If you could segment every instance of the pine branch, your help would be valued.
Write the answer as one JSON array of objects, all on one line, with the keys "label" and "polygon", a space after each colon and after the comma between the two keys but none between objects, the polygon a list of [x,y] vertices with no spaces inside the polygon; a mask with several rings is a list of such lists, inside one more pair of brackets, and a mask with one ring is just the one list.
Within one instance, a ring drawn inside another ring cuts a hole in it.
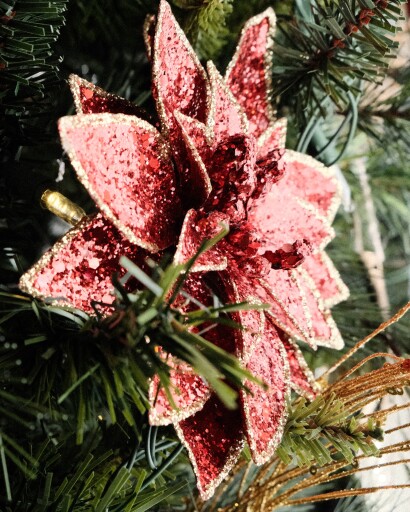
[{"label": "pine branch", "polygon": [[279,458],[286,464],[294,463],[300,466],[308,465],[314,462],[315,466],[322,466],[342,457],[349,463],[353,463],[356,453],[360,451],[367,455],[378,456],[378,450],[373,440],[382,440],[382,431],[379,424],[370,419],[366,421],[360,421],[360,416],[354,416],[334,394],[326,399],[322,396],[318,396],[311,404],[302,398],[289,405],[289,416],[281,443],[277,451]]},{"label": "pine branch", "polygon": [[386,72],[388,58],[392,57],[392,52],[397,46],[392,37],[397,29],[397,24],[401,17],[400,0],[384,1],[361,0],[357,2],[353,0],[340,0],[336,2],[326,0],[325,2],[312,2],[312,12],[304,8],[301,14],[289,20],[281,20],[279,24],[279,32],[274,49],[274,96],[283,96],[282,104],[292,104],[301,123],[318,109],[324,117],[327,106],[325,97],[339,107],[349,103],[347,93],[352,92],[356,95],[360,93],[360,81],[379,81]]},{"label": "pine branch", "polygon": [[204,59],[215,59],[227,42],[230,32],[226,25],[226,21],[228,17],[232,12],[233,8],[232,4],[233,0],[173,0],[173,4],[180,8],[183,14],[182,22],[184,29],[192,40],[199,56]]}]

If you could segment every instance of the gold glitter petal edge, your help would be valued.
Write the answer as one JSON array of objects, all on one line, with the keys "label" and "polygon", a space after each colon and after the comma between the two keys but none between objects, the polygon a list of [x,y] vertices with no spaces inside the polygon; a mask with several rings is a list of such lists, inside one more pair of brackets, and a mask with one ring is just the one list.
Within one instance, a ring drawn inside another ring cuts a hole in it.
[{"label": "gold glitter petal edge", "polygon": [[122,233],[128,240],[136,245],[153,253],[159,252],[160,248],[157,244],[152,243],[148,243],[139,237],[129,228],[123,225],[116,216],[111,209],[100,197],[90,183],[86,172],[81,163],[76,157],[76,153],[68,141],[67,133],[67,129],[72,128],[81,128],[85,126],[101,126],[115,124],[124,124],[128,126],[142,128],[150,132],[157,138],[160,148],[159,156],[166,161],[170,161],[169,149],[165,141],[155,127],[154,127],[147,122],[134,116],[119,114],[101,113],[103,114],[91,114],[72,116],[67,116],[59,119],[58,123],[62,144],[70,159],[79,179],[95,202],[99,208],[105,215]]},{"label": "gold glitter petal edge", "polygon": [[211,138],[208,127],[202,123],[193,118],[190,118],[182,113],[176,110],[175,115],[176,120],[181,128],[183,137],[200,171],[201,177],[203,180],[205,192],[205,197],[204,201],[208,197],[212,190],[211,180],[209,176],[205,165],[194,143],[184,127],[184,121],[187,120],[191,123],[195,124],[202,129],[203,127],[204,134],[209,145]]},{"label": "gold glitter petal edge", "polygon": [[294,274],[299,273],[316,299],[318,304],[319,309],[325,318],[326,322],[330,329],[331,335],[329,339],[322,339],[315,336],[314,340],[317,345],[325,347],[339,350],[344,347],[344,341],[336,324],[331,314],[331,311],[326,308],[323,302],[321,295],[316,286],[313,280],[306,270],[299,267],[293,270]]},{"label": "gold glitter petal edge", "polygon": [[[268,129],[258,138],[257,143],[258,148],[262,148],[269,139],[274,132],[280,130],[281,136],[279,140],[279,144],[278,149],[285,149],[286,145],[286,140],[287,128],[288,122],[286,118],[280,118],[272,123]],[[277,149],[272,147],[271,149]],[[287,149],[286,152],[290,152]]]},{"label": "gold glitter petal edge", "polygon": [[67,307],[72,310],[79,311],[69,301],[63,298],[54,299],[46,296],[41,293],[35,288],[34,283],[36,276],[43,268],[47,266],[51,259],[57,254],[66,246],[93,221],[95,215],[91,215],[83,218],[75,227],[71,229],[59,240],[26,272],[21,277],[19,283],[19,288],[24,292],[36,298],[47,302],[48,305]]},{"label": "gold glitter petal edge", "polygon": [[249,122],[245,112],[238,102],[229,88],[224,81],[223,77],[222,77],[212,61],[207,61],[207,68],[211,89],[211,107],[212,119],[208,125],[211,130],[213,130],[215,119],[214,120],[215,113],[216,95],[217,85],[219,85],[225,93],[229,100],[238,112],[239,116],[241,120],[241,128],[244,133],[248,133],[249,129]]},{"label": "gold glitter petal edge", "polygon": [[84,112],[83,107],[81,100],[81,95],[80,91],[81,87],[85,88],[100,96],[100,97],[110,99],[124,103],[135,107],[135,105],[127,100],[117,95],[110,93],[88,81],[74,74],[70,74],[68,81],[71,92],[73,96],[77,114],[88,114]]},{"label": "gold glitter petal edge", "polygon": [[342,188],[334,167],[328,167],[323,164],[311,156],[287,149],[285,153],[285,160],[289,162],[295,162],[307,165],[315,169],[327,179],[331,179],[335,184],[337,191],[333,197],[330,206],[326,215],[327,220],[331,224],[333,221],[341,202],[342,196]]},{"label": "gold glitter petal edge", "polygon": [[231,447],[226,464],[217,477],[207,488],[203,488],[200,482],[199,476],[199,472],[194,455],[188,443],[187,442],[180,426],[177,424],[174,426],[179,439],[186,449],[197,479],[197,487],[203,500],[209,500],[214,494],[216,489],[228,475],[234,466],[240,455],[244,447],[245,443],[244,436],[236,445]]},{"label": "gold glitter petal edge", "polygon": [[[271,310],[267,310],[266,313],[268,315],[272,318],[274,324],[291,337],[296,337],[295,338],[308,344],[312,349],[316,350],[317,346],[311,338],[309,333],[304,329],[300,327],[297,321],[293,315],[287,310],[285,305],[283,301],[278,297],[275,294],[271,289],[269,285],[262,278],[259,281],[261,285],[272,297],[279,305],[282,309],[285,314],[291,322],[295,328],[294,332],[291,332],[288,327],[279,320]],[[298,332],[299,334],[294,333]]]},{"label": "gold glitter petal edge", "polygon": [[324,306],[329,309],[334,306],[345,300],[347,300],[350,294],[349,288],[346,285],[341,278],[340,274],[330,257],[329,257],[325,251],[323,251],[320,256],[330,275],[333,280],[336,284],[339,293],[331,298],[324,300]]},{"label": "gold glitter petal edge", "polygon": [[[165,0],[161,0],[160,2],[154,39],[152,75],[152,83],[157,95],[156,101],[157,109],[161,124],[161,132],[166,136],[169,131],[169,125],[163,100],[162,101],[159,85],[159,77],[161,73],[161,67],[156,56],[159,55],[159,45],[160,37],[163,27],[163,19],[166,14],[170,12],[173,18],[176,32],[182,44],[184,44],[189,55],[192,59],[196,66],[197,71],[202,77],[204,81],[206,89],[206,94],[207,100],[210,96],[210,88],[208,79],[206,73],[199,60],[195,52],[191,46],[185,34],[173,16],[170,6]],[[207,111],[205,118],[208,119],[210,107],[209,101],[206,101]]]},{"label": "gold glitter petal edge", "polygon": [[228,82],[230,73],[235,66],[241,53],[241,44],[249,28],[262,22],[266,17],[269,21],[269,37],[267,43],[264,62],[267,98],[268,116],[273,123],[276,118],[276,113],[272,105],[272,81],[271,72],[273,57],[274,36],[276,29],[276,15],[271,6],[264,11],[248,20],[242,29],[240,38],[234,55],[226,70],[225,78],[225,82]]},{"label": "gold glitter petal edge", "polygon": [[[194,402],[190,407],[186,407],[183,409],[174,409],[168,416],[159,415],[155,408],[155,405],[150,409],[148,414],[149,420],[149,424],[153,426],[166,426],[172,424],[177,424],[182,421],[202,410],[212,393],[211,389],[209,388],[206,393],[201,399]],[[153,382],[150,382],[149,393],[149,400],[151,404],[155,404],[156,387],[154,386]]]},{"label": "gold glitter petal edge", "polygon": [[144,21],[143,28],[143,37],[147,55],[149,61],[151,61],[153,56],[152,55],[152,40],[150,35],[150,31],[151,27],[155,24],[156,20],[156,16],[152,14],[147,14],[147,15]]},{"label": "gold glitter petal edge", "polygon": [[[288,415],[287,407],[285,406],[276,431],[274,435],[268,444],[268,447],[263,452],[257,453],[256,442],[250,434],[252,430],[249,420],[249,410],[246,398],[246,391],[241,390],[243,401],[243,405],[246,429],[249,433],[250,441],[250,447],[252,454],[252,458],[255,464],[259,466],[267,462],[273,455],[282,438]],[[280,342],[279,349],[283,363],[284,373],[284,382],[286,387],[283,400],[285,404],[288,403],[290,397],[291,387],[290,368],[286,352],[282,344]]]}]

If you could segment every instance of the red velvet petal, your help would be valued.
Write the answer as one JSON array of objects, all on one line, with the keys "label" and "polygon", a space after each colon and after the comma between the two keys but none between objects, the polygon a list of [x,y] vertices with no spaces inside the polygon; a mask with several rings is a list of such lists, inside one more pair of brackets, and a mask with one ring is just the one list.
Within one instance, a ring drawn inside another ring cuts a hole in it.
[{"label": "red velvet petal", "polygon": [[208,71],[211,87],[211,95],[212,101],[211,106],[210,127],[215,137],[216,144],[230,136],[248,133],[247,120],[242,110],[229,89],[225,84],[217,69],[212,62],[208,62]]},{"label": "red velvet petal", "polygon": [[263,241],[263,251],[276,251],[282,249],[286,252],[286,247],[292,245],[297,241],[310,247],[315,252],[325,247],[334,236],[334,232],[328,221],[316,213],[313,207],[308,204],[302,204],[300,200],[294,196],[284,180],[289,171],[286,167],[285,176],[271,187],[269,191],[250,203],[248,209],[248,220]]},{"label": "red velvet petal", "polygon": [[298,393],[312,400],[316,395],[318,388],[313,375],[308,366],[304,358],[302,353],[294,341],[284,333],[280,333],[281,340],[286,352],[290,371],[291,387]]},{"label": "red velvet petal", "polygon": [[287,118],[282,118],[270,125],[270,127],[266,131],[262,133],[257,142],[258,152],[258,159],[265,158],[269,152],[275,149],[284,149],[285,147],[287,126]]},{"label": "red velvet petal", "polygon": [[[185,217],[174,259],[175,263],[185,263],[191,258],[196,255],[202,243],[215,237],[225,228],[229,226],[229,218],[221,212],[212,212],[208,215],[201,215],[197,210],[189,210]],[[192,270],[199,271],[222,270],[227,266],[227,258],[221,251],[218,244],[199,256]]]},{"label": "red velvet petal", "polygon": [[201,410],[211,394],[210,388],[204,380],[194,372],[188,364],[174,360],[169,357],[166,360],[167,364],[172,365],[173,369],[170,376],[171,386],[170,392],[174,402],[175,408],[171,405],[157,375],[153,379],[150,385],[149,394],[149,398],[151,405],[149,413],[149,423],[152,425],[166,425],[179,422]]},{"label": "red velvet petal", "polygon": [[300,267],[292,271],[297,278],[298,287],[305,298],[309,315],[311,319],[312,328],[311,335],[317,345],[324,346],[336,349],[341,349],[344,343],[339,331],[331,315],[331,312],[325,308],[319,292],[316,287],[314,282],[310,277],[307,272]]},{"label": "red velvet petal", "polygon": [[270,8],[264,12],[248,21],[244,28],[235,54],[227,72],[226,81],[234,95],[244,110],[250,122],[250,131],[256,138],[266,131],[274,118],[269,96],[271,89],[271,54],[273,33],[276,21],[274,11]]},{"label": "red velvet petal", "polygon": [[120,114],[91,114],[84,116],[71,116],[60,119],[59,126],[62,142],[80,179],[104,214],[115,224],[130,241],[152,252],[156,252],[175,243],[181,212],[174,173],[166,144],[155,128],[143,121],[134,117]]},{"label": "red velvet petal", "polygon": [[206,122],[208,110],[207,103],[209,92],[206,74],[182,30],[177,23],[167,2],[163,0],[160,3],[155,35],[153,66],[153,85],[159,114],[164,127],[172,132],[174,122],[173,113],[177,110],[204,123]]},{"label": "red velvet petal", "polygon": [[255,463],[259,465],[265,463],[272,457],[277,446],[281,439],[286,418],[286,397],[289,391],[289,370],[285,353],[278,332],[271,323],[267,322],[262,339],[254,351],[247,365],[247,369],[266,383],[269,387],[266,391],[256,384],[248,382],[246,384],[253,394],[248,394],[244,391],[241,391],[245,424],[245,430],[252,457]]},{"label": "red velvet petal", "polygon": [[72,74],[69,78],[69,83],[71,91],[73,95],[77,113],[82,114],[113,113],[120,113],[137,116],[142,119],[149,120],[148,114],[142,109],[128,100],[107,92],[100,88],[76,75]]},{"label": "red velvet petal", "polygon": [[197,478],[197,486],[203,499],[207,499],[212,496],[217,486],[223,481],[238,459],[243,447],[243,431],[241,414],[239,410],[227,410],[216,396],[212,396],[207,402],[202,410],[189,418],[176,425],[177,434],[187,450]]},{"label": "red velvet petal", "polygon": [[114,301],[112,277],[117,271],[120,278],[126,271],[119,266],[119,260],[121,256],[126,256],[133,261],[142,266],[147,253],[124,238],[112,223],[99,214],[94,217],[87,217],[71,230],[47,252],[43,256],[35,266],[22,276],[20,283],[21,290],[41,299],[52,299],[53,303],[74,307],[92,314],[94,311],[91,305],[91,301],[95,301],[110,304]]},{"label": "red velvet petal", "polygon": [[308,257],[302,264],[302,268],[305,269],[313,280],[320,294],[326,308],[329,308],[348,298],[349,292],[347,287],[340,278],[340,275],[335,266],[325,252],[321,252]]},{"label": "red velvet petal", "polygon": [[282,186],[286,187],[298,197],[312,204],[318,211],[321,215],[326,216],[331,223],[340,203],[340,185],[332,168],[328,168],[310,156],[288,150],[285,154],[286,168],[286,173],[284,177]]}]

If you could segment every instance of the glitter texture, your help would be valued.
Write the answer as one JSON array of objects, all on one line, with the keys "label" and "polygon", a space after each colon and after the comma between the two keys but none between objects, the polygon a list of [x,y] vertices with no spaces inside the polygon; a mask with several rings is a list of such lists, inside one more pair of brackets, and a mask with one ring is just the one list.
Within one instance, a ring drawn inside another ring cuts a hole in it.
[{"label": "glitter texture", "polygon": [[124,99],[116,95],[109,93],[89,82],[73,74],[69,78],[69,83],[71,91],[73,95],[77,113],[80,114],[91,114],[108,112],[109,113],[120,113],[137,116],[137,117],[148,120],[149,117],[145,111],[131,102]]},{"label": "glitter texture", "polygon": [[247,365],[248,370],[269,386],[266,391],[261,389],[258,385],[249,382],[245,383],[251,389],[251,395],[241,390],[241,399],[243,406],[244,417],[247,438],[253,459],[256,464],[262,464],[268,461],[273,455],[282,435],[283,426],[286,419],[286,397],[289,391],[289,385],[288,364],[281,340],[277,331],[271,323],[267,321],[263,339],[256,347]]},{"label": "glitter texture", "polygon": [[312,376],[294,340],[337,349],[344,344],[328,308],[347,296],[347,290],[324,250],[334,234],[331,224],[340,202],[340,189],[335,173],[312,158],[285,149],[286,119],[276,119],[271,104],[271,62],[275,16],[271,8],[246,23],[237,50],[224,80],[211,62],[205,72],[167,3],[161,0],[157,17],[149,16],[143,31],[152,68],[152,89],[159,119],[160,133],[137,107],[77,77],[69,78],[79,115],[60,120],[61,140],[79,177],[102,212],[94,218],[83,220],[22,277],[21,288],[33,295],[92,312],[91,301],[113,302],[111,275],[121,271],[117,261],[122,254],[143,266],[146,255],[169,247],[176,248],[175,263],[185,262],[194,256],[202,242],[217,235],[223,227],[230,229],[226,237],[198,259],[173,306],[183,312],[212,305],[212,291],[225,303],[242,302],[271,304],[267,311],[242,311],[229,314],[231,319],[243,326],[240,330],[221,325],[201,327],[205,338],[232,354],[270,386],[267,392],[249,383],[254,396],[239,392],[238,410],[228,412],[208,387],[187,364],[172,358],[171,381],[175,410],[154,376],[150,388],[150,423],[158,425],[173,423],[190,456],[203,499],[209,498],[237,460],[246,437],[255,463],[264,463],[273,453],[281,437],[286,415],[285,400],[290,387],[311,398],[315,392]]},{"label": "glitter texture", "polygon": [[86,217],[77,226],[71,230],[40,259],[38,263],[24,275],[20,282],[21,289],[41,299],[45,299],[63,306],[69,306],[84,310],[89,313],[93,313],[91,301],[100,302],[110,304],[114,301],[112,277],[116,271],[121,278],[126,271],[119,266],[119,260],[121,256],[125,256],[142,266],[147,253],[124,238],[111,222],[104,218],[100,213],[93,217]]},{"label": "glitter texture", "polygon": [[71,116],[60,119],[59,128],[62,142],[79,177],[101,209],[123,233],[129,240],[153,252],[163,249],[174,243],[177,235],[176,226],[179,215],[179,201],[176,188],[176,181],[166,144],[154,127],[137,118],[120,114],[92,114],[81,116]]},{"label": "glitter texture", "polygon": [[174,403],[172,407],[164,390],[160,385],[158,376],[154,377],[149,390],[149,399],[152,405],[149,412],[149,421],[151,425],[166,425],[179,422],[201,410],[211,394],[210,389],[200,376],[196,375],[188,365],[182,362],[166,357],[166,363],[172,368],[170,378],[170,391]]},{"label": "glitter texture", "polygon": [[243,447],[243,437],[242,422],[239,410],[227,410],[214,394],[207,402],[202,410],[189,418],[177,424],[176,429],[178,435],[188,451],[192,464],[196,470],[198,487],[204,499],[211,497],[216,487],[226,476],[236,461]]}]

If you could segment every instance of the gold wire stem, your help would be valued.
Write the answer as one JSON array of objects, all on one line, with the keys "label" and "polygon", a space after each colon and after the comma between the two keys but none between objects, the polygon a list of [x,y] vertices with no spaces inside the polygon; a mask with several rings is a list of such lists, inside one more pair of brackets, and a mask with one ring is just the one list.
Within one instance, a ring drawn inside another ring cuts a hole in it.
[{"label": "gold wire stem", "polygon": [[347,360],[356,352],[376,336],[382,332],[391,325],[395,323],[403,317],[410,309],[410,302],[404,306],[392,317],[388,320],[379,325],[380,326],[353,347],[344,355],[329,369],[322,375],[320,376],[319,380],[325,379]]},{"label": "gold wire stem", "polygon": [[43,192],[40,201],[42,207],[48,210],[66,222],[74,226],[86,215],[83,209],[63,195],[61,193],[48,189]]}]

